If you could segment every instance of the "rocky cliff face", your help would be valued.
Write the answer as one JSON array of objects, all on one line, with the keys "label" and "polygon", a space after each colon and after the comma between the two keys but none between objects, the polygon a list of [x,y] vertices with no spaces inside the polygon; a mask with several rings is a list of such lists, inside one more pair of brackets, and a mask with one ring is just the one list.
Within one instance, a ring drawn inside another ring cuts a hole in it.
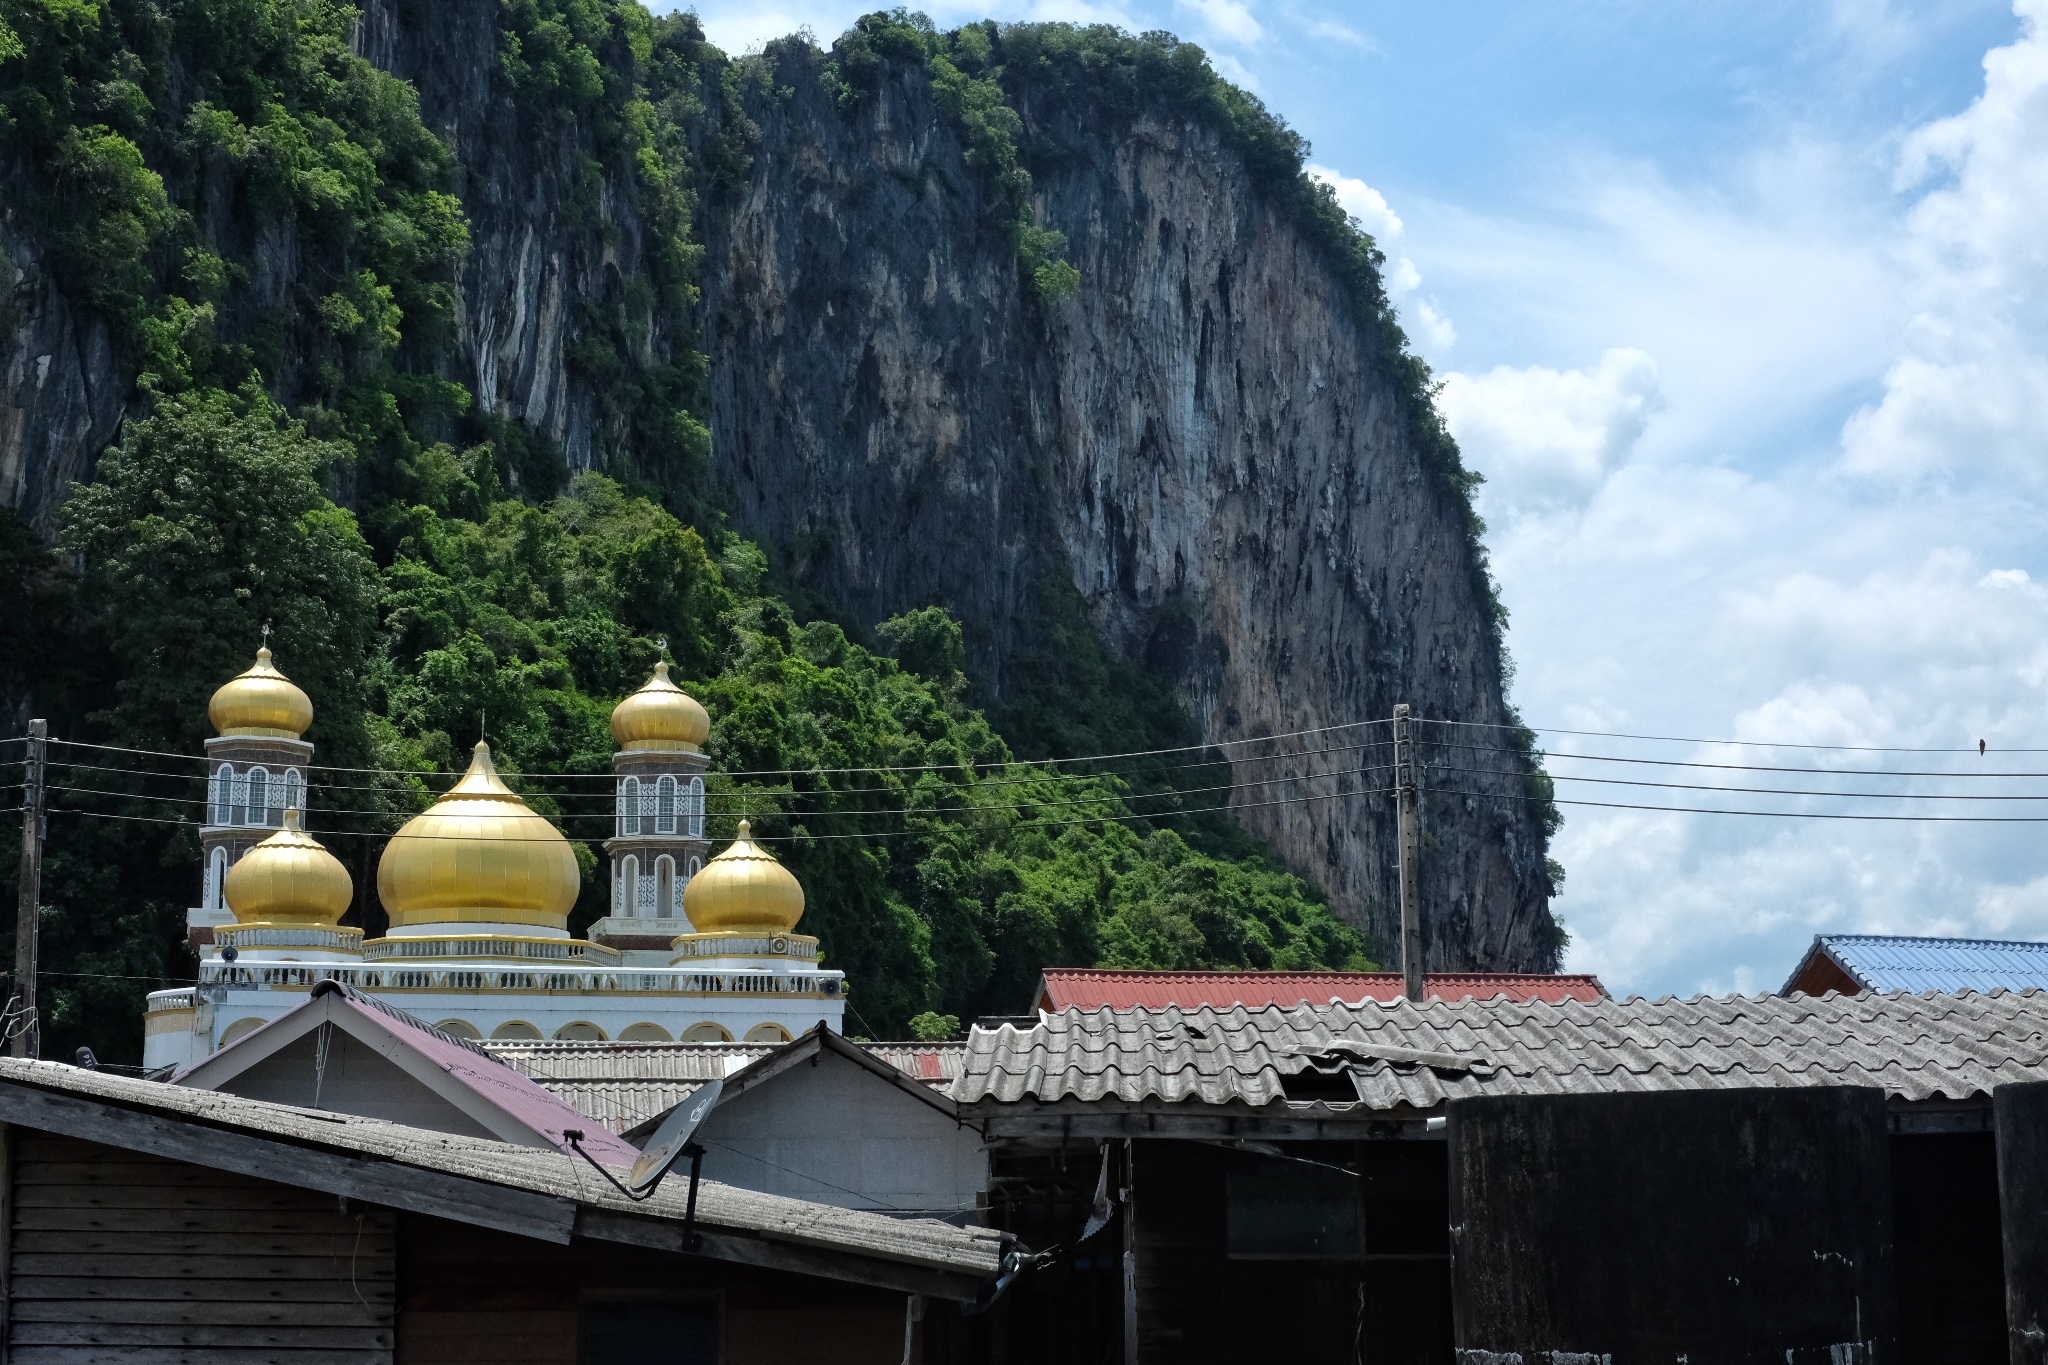
[{"label": "rocky cliff face", "polygon": [[[1190,120],[1151,116],[1091,129],[1035,181],[1037,221],[1066,234],[1084,283],[1075,297],[1047,307],[1021,289],[1014,246],[988,222],[973,173],[922,72],[899,69],[849,118],[824,91],[818,54],[794,45],[777,50],[776,97],[748,105],[762,132],[748,185],[710,217],[703,326],[713,365],[714,460],[741,529],[781,547],[804,580],[864,621],[936,600],[978,627],[976,669],[1001,692],[1048,575],[1070,575],[1095,623],[1119,649],[1169,674],[1213,742],[1316,733],[1231,747],[1243,820],[1324,887],[1337,909],[1389,947],[1399,941],[1391,799],[1339,794],[1386,786],[1387,727],[1335,728],[1388,717],[1402,700],[1423,716],[1493,725],[1505,720],[1500,659],[1459,513],[1422,467],[1385,362],[1391,339],[1358,322],[1326,263],[1262,198],[1217,134]],[[1553,943],[1541,832],[1520,800],[1430,797],[1426,925],[1432,967],[1547,968]],[[1439,771],[1437,785],[1508,795],[1520,781]],[[1433,750],[1455,768],[1512,768],[1505,753],[1472,763]]]},{"label": "rocky cliff face", "polygon": [[[1107,640],[1171,679],[1209,740],[1230,743],[1243,821],[1325,889],[1340,912],[1389,948],[1398,941],[1392,806],[1384,795],[1389,757],[1383,720],[1403,700],[1423,715],[1488,725],[1506,720],[1491,611],[1453,500],[1422,466],[1388,365],[1393,341],[1355,316],[1336,277],[1211,130],[1193,119],[1152,114],[1057,130],[1067,153],[1036,172],[1034,215],[1068,236],[1081,291],[1053,306],[1021,287],[1014,243],[991,221],[981,184],[922,70],[898,66],[850,116],[826,92],[821,54],[793,42],[771,49],[772,78],[701,92],[731,124],[758,126],[741,183],[705,190],[698,231],[706,246],[697,329],[710,363],[713,476],[737,530],[768,542],[803,585],[862,623],[937,601],[969,624],[975,675],[1001,698],[1056,585],[1071,584]],[[424,121],[456,149],[473,247],[461,271],[459,335],[438,368],[470,389],[479,408],[537,432],[571,469],[632,466],[630,443],[574,349],[596,320],[621,317],[651,248],[629,170],[602,165],[591,193],[589,130],[521,104],[499,70],[504,9],[484,0],[425,7],[375,0],[365,6],[357,51],[418,88]],[[72,308],[43,274],[27,227],[0,218],[0,247],[15,282],[0,316],[0,499],[49,529],[68,481],[87,476],[133,398],[99,321]],[[1427,934],[1432,967],[1542,969],[1554,951],[1542,833],[1524,802],[1437,793],[1428,798]],[[675,317],[637,332],[635,360],[668,364],[682,355],[691,320]],[[1434,785],[1512,798],[1521,778],[1438,772]],[[1520,769],[1499,753],[1453,767]]]}]

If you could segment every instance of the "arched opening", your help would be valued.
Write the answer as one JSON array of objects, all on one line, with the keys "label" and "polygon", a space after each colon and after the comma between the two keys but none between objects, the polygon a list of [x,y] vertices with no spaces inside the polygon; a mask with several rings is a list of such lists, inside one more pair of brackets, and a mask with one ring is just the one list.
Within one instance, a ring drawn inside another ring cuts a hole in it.
[{"label": "arched opening", "polygon": [[723,1027],[715,1023],[704,1021],[690,1026],[680,1037],[680,1041],[695,1043],[729,1043],[733,1041],[731,1033]]},{"label": "arched opening", "polygon": [[267,1021],[259,1017],[246,1017],[230,1024],[222,1034],[218,1047],[225,1048],[261,1028]]},{"label": "arched opening", "polygon": [[654,912],[657,918],[673,917],[675,913],[675,864],[671,857],[664,855],[657,859],[656,866]]},{"label": "arched opening", "polygon": [[269,809],[270,791],[268,770],[260,765],[249,769],[246,822],[251,825],[265,826],[275,823],[270,817]]},{"label": "arched opening", "polygon": [[668,1042],[673,1040],[668,1031],[657,1024],[643,1022],[630,1025],[617,1036],[620,1042]]},{"label": "arched opening", "polygon": [[641,785],[637,777],[628,776],[622,783],[620,801],[620,833],[624,836],[635,836],[641,832],[640,810],[641,796]]},{"label": "arched opening", "polygon": [[480,1041],[482,1036],[479,1030],[472,1024],[465,1020],[452,1018],[441,1021],[434,1026],[440,1031],[451,1036],[474,1041]]},{"label": "arched opening", "polygon": [[657,789],[656,832],[662,834],[675,834],[677,827],[677,813],[676,808],[677,794],[676,783],[672,776],[664,775],[658,780]]},{"label": "arched opening", "polygon": [[772,1022],[756,1025],[745,1034],[745,1041],[752,1043],[782,1043],[790,1041],[792,1036],[783,1026]]},{"label": "arched opening", "polygon": [[687,873],[688,877],[693,877],[702,870],[702,858],[694,856],[689,859]]},{"label": "arched opening", "polygon": [[231,765],[220,765],[214,769],[209,779],[208,793],[209,809],[209,822],[215,826],[230,824],[233,769]]},{"label": "arched opening", "polygon": [[574,1021],[559,1028],[554,1035],[554,1040],[561,1041],[594,1042],[607,1040],[606,1034],[595,1025],[586,1021]]},{"label": "arched opening", "polygon": [[492,1031],[492,1040],[511,1041],[541,1041],[544,1036],[538,1028],[528,1022],[515,1020],[500,1025]]},{"label": "arched opening", "polygon": [[688,836],[694,838],[702,838],[704,834],[705,802],[705,790],[702,778],[698,776],[691,779],[689,799]]},{"label": "arched opening", "polygon": [[637,914],[638,861],[637,856],[627,855],[620,861],[619,888],[620,914],[629,918]]},{"label": "arched opening", "polygon": [[284,808],[295,809],[304,814],[304,784],[299,770],[292,768],[287,770],[284,779]]},{"label": "arched opening", "polygon": [[222,908],[224,879],[227,868],[227,852],[224,847],[216,846],[209,855],[203,901],[204,908],[210,911],[216,911]]}]

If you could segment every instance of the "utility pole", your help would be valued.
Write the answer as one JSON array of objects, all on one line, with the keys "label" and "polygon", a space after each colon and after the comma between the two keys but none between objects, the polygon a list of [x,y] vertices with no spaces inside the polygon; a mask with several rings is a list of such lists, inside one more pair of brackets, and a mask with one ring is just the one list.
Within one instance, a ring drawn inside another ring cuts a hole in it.
[{"label": "utility pole", "polygon": [[40,868],[45,829],[44,804],[44,769],[48,722],[36,718],[29,723],[23,778],[23,814],[14,987],[7,1018],[10,1054],[16,1057],[39,1058],[40,1030],[37,1009],[37,970],[40,898]]},{"label": "utility pole", "polygon": [[1420,845],[1419,794],[1414,748],[1414,722],[1409,704],[1396,704],[1394,715],[1395,768],[1402,963],[1406,999],[1419,1003],[1425,997],[1419,897]]}]

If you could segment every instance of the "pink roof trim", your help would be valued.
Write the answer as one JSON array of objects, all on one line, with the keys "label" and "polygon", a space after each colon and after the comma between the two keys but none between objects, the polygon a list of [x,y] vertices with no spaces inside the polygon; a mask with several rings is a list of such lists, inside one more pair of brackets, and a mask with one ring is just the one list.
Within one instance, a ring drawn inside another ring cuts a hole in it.
[{"label": "pink roof trim", "polygon": [[[1042,1009],[1116,1009],[1245,1005],[1250,1008],[1374,1000],[1391,1003],[1404,997],[1404,978],[1397,972],[1361,972],[1159,971],[1050,968],[1044,970],[1037,1006]],[[1489,999],[1504,997],[1515,1002],[1592,1002],[1608,995],[1595,976],[1505,973],[1432,973],[1425,975],[1425,998],[1432,1000]]]}]

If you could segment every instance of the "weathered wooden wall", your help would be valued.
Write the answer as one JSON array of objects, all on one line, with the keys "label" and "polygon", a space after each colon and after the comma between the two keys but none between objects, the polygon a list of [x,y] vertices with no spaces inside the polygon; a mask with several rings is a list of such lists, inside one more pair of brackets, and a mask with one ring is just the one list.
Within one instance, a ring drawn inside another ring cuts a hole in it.
[{"label": "weathered wooden wall", "polygon": [[1819,1087],[1648,1094],[1494,1097],[1452,1102],[1449,1111],[1453,1297],[1458,1349],[1469,1359],[1569,1357],[1637,1361],[1689,1359],[1699,1365],[1890,1361],[1897,1338],[1885,1095],[1875,1088]]},{"label": "weathered wooden wall", "polygon": [[2006,1307],[2011,1365],[2048,1365],[2048,1082],[1999,1086],[1993,1093],[2006,1282]]},{"label": "weathered wooden wall", "polygon": [[8,1132],[8,1358],[12,1365],[95,1365],[116,1361],[147,1365],[232,1365],[301,1361],[332,1365],[391,1365],[393,1355],[395,1221],[389,1211],[358,1205],[343,1210],[335,1197],[17,1127]]}]

